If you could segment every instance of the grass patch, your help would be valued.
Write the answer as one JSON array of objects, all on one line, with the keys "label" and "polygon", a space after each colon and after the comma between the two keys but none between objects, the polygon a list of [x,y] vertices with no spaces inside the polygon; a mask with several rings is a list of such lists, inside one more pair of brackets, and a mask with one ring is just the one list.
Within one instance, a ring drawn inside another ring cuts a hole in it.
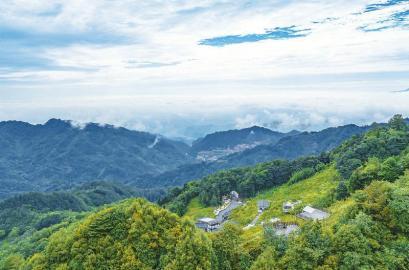
[{"label": "grass patch", "polygon": [[282,209],[282,204],[287,201],[292,200],[301,200],[303,205],[308,204],[317,204],[329,194],[337,185],[339,180],[339,176],[334,166],[331,166],[311,177],[307,179],[291,185],[287,184],[262,192],[254,198],[248,200],[244,206],[234,210],[231,216],[232,220],[244,226],[252,221],[257,214],[257,201],[261,199],[265,199],[270,201],[270,207],[260,217],[259,221],[267,221],[274,217],[278,217],[285,221],[297,221],[298,223],[303,222],[293,215],[283,214]]},{"label": "grass patch", "polygon": [[206,207],[202,205],[197,197],[193,199],[192,199],[188,205],[186,214],[184,216],[192,219],[195,221],[199,218],[206,217],[210,217],[214,218],[215,216],[213,212],[214,208],[212,207]]}]

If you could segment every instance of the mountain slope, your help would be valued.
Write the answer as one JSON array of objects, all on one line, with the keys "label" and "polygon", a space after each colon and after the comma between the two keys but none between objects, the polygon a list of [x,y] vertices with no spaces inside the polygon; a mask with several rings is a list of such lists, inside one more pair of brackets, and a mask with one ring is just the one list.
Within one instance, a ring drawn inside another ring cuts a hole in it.
[{"label": "mountain slope", "polygon": [[104,209],[89,216],[84,220],[52,235],[46,248],[40,253],[35,254],[27,260],[26,269],[157,269],[166,269],[170,270],[183,269],[210,269],[212,256],[211,243],[205,235],[195,229],[194,225],[181,219],[167,211],[140,199],[126,201]]},{"label": "mountain slope", "polygon": [[350,124],[352,125],[348,125],[328,128],[317,132],[304,132],[291,136],[284,137],[274,144],[265,145],[261,145],[243,152],[229,156],[226,162],[237,165],[250,165],[274,159],[294,159],[301,156],[316,155],[324,152],[329,151],[338,146],[344,141],[355,135],[361,134],[372,128],[371,126],[364,126],[362,127]]},{"label": "mountain slope", "polygon": [[[246,169],[246,179],[235,177],[235,170],[227,171],[214,182],[214,177],[205,178],[200,182],[190,182],[182,189],[172,191],[174,200],[166,203],[169,208],[175,210],[185,202],[187,206],[185,215],[195,218],[213,215],[214,205],[206,198],[206,194],[228,195],[226,184],[230,181],[230,187],[241,189],[245,202],[243,206],[235,209],[229,218],[231,222],[245,228],[240,244],[256,257],[249,269],[406,269],[409,264],[409,222],[409,135],[408,128],[398,116],[390,121],[388,127],[377,128],[347,141],[330,153],[331,163],[313,176],[292,181],[294,174],[288,182],[280,186],[271,188],[271,182],[275,182],[275,177],[268,177],[266,185],[260,185],[266,178],[262,165]],[[325,210],[331,216],[317,223],[301,219],[297,215],[306,204]],[[283,213],[282,206],[285,201],[301,200],[301,204],[287,214]],[[299,226],[289,236],[276,235],[281,226]],[[258,214],[257,201],[266,198],[271,204],[262,214]],[[243,183],[248,186],[260,184],[256,189],[257,196],[249,196]],[[256,215],[260,216],[253,226],[247,226]],[[279,227],[269,220],[279,218]],[[232,186],[232,182],[239,186]],[[273,169],[276,173],[278,168]]]},{"label": "mountain slope", "polygon": [[98,180],[113,180],[125,183],[132,181],[134,185],[138,187],[138,179],[146,173],[155,174],[161,173],[193,160],[188,154],[190,146],[152,134],[128,130],[124,128],[115,128],[111,126],[102,126],[91,123],[82,128],[74,127],[69,122],[55,119],[51,119],[45,125],[31,125],[27,123],[11,121],[0,123],[0,149],[2,149],[0,157],[0,198],[24,191],[35,191],[54,190],[69,187],[81,183]]},{"label": "mountain slope", "polygon": [[[217,205],[220,201],[222,195],[228,194],[229,190],[236,190],[244,197],[250,197],[264,190],[290,181],[295,182],[300,180],[293,177],[301,170],[309,168],[317,172],[330,163],[335,163],[337,170],[344,180],[350,180],[353,191],[368,184],[368,178],[391,180],[404,173],[404,168],[409,168],[409,161],[405,158],[401,161],[394,156],[401,154],[406,156],[405,148],[409,149],[409,131],[402,118],[392,119],[388,126],[378,126],[362,135],[350,139],[330,152],[316,157],[300,158],[292,161],[284,160],[276,160],[258,164],[252,167],[222,171],[204,178],[199,181],[188,182],[183,188],[174,188],[162,202],[175,212],[181,214],[185,213],[187,206],[192,199],[198,196],[201,203],[206,206]],[[371,161],[370,171],[373,167],[382,172],[375,171],[372,176],[364,167],[360,172],[359,167]],[[395,170],[393,174],[387,170]],[[382,162],[386,157],[392,157],[386,160]],[[391,175],[388,179],[384,175]],[[399,123],[394,125],[394,121]],[[356,174],[352,173],[357,170]],[[350,179],[353,175],[355,178]]]},{"label": "mountain slope", "polygon": [[69,191],[51,192],[30,192],[13,196],[0,202],[0,231],[7,235],[13,230],[17,230],[20,235],[35,228],[45,228],[62,221],[70,217],[76,212],[86,212],[100,206],[132,197],[141,196],[141,193],[123,185],[105,182],[91,182]]},{"label": "mountain slope", "polygon": [[[262,127],[255,126],[247,128],[216,132],[208,135],[193,142],[191,151],[195,154],[206,153],[211,156],[212,152],[218,150],[222,153],[218,154],[222,156],[235,152],[240,152],[245,149],[249,149],[261,144],[273,144],[283,137],[296,134],[297,132],[286,133],[276,132]],[[216,157],[217,153],[213,153]],[[225,150],[223,154],[222,150]]]},{"label": "mountain slope", "polygon": [[275,159],[295,159],[303,156],[316,155],[330,150],[338,146],[344,141],[355,135],[361,134],[372,128],[374,128],[378,125],[360,127],[355,125],[346,125],[343,126],[325,129],[317,132],[306,132],[298,133],[294,132],[287,136],[283,137],[273,144],[259,145],[251,149],[246,150],[223,157],[214,162],[204,162],[196,164],[191,164],[183,165],[176,169],[164,173],[157,176],[151,176],[151,183],[167,183],[171,186],[183,185],[187,181],[201,178],[217,171],[230,168],[250,166],[259,163],[269,161]]},{"label": "mountain slope", "polygon": [[[91,214],[83,213],[85,217],[40,230],[32,235],[28,232],[19,236],[14,229],[0,247],[0,269],[163,269],[167,270],[186,269],[217,270],[234,269],[243,270],[284,269],[288,270],[313,269],[407,269],[409,260],[409,129],[398,117],[394,117],[387,127],[377,128],[347,141],[328,154],[291,161],[272,161],[248,168],[241,168],[221,172],[198,181],[188,183],[182,188],[174,188],[164,202],[171,210],[179,210],[185,203],[186,214],[195,218],[201,215],[211,215],[214,208],[221,204],[221,197],[234,189],[239,191],[244,204],[235,210],[219,231],[206,234],[197,231],[191,222],[145,201],[132,199],[117,203]],[[330,213],[329,218],[319,221],[309,221],[297,216],[307,203]],[[301,204],[288,213],[283,213],[282,204],[285,200],[302,200]],[[256,205],[259,199],[270,199],[270,206],[259,215]],[[297,229],[287,235],[277,234],[289,224]],[[278,224],[270,220],[277,217],[281,219]],[[251,220],[255,221],[244,228]],[[313,170],[313,174],[304,172]]]}]

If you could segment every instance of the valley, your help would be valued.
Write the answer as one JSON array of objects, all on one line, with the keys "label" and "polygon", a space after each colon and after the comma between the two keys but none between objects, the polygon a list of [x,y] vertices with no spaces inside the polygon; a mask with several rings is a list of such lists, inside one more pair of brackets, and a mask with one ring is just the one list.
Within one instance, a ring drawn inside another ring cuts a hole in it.
[{"label": "valley", "polygon": [[[220,171],[202,178],[171,189],[155,204],[136,197],[146,196],[146,190],[132,190],[120,183],[95,182],[62,192],[30,193],[14,196],[0,202],[0,269],[129,269],[227,269],[252,269],[299,269],[300,264],[305,269],[364,269],[374,267],[381,269],[404,269],[409,262],[407,250],[409,243],[407,238],[409,214],[409,129],[404,119],[397,115],[386,125],[381,125],[346,140],[332,150],[315,156],[302,157],[291,160],[273,160],[250,166]],[[205,222],[218,219],[220,213],[222,222],[206,233],[198,224],[198,220]],[[288,210],[284,205],[292,205]]]}]

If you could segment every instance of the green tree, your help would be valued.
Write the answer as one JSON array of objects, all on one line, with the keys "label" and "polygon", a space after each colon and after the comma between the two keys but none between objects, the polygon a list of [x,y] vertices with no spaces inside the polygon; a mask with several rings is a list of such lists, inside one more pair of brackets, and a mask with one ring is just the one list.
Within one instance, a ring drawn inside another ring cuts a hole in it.
[{"label": "green tree", "polygon": [[381,267],[383,264],[379,256],[377,256],[383,249],[383,243],[390,237],[385,235],[387,230],[378,223],[373,220],[371,216],[361,212],[359,212],[356,217],[348,221],[348,223],[340,226],[335,233],[333,241],[335,251],[338,256],[341,269],[370,269],[375,266]]},{"label": "green tree", "polygon": [[389,200],[389,207],[393,221],[393,225],[399,229],[402,233],[409,235],[409,186],[404,186],[396,189],[392,192],[391,196],[391,200]]},{"label": "green tree", "polygon": [[216,257],[215,265],[214,269],[221,270],[234,270],[247,269],[250,267],[251,263],[249,254],[240,246],[240,237],[242,230],[237,226],[233,224],[228,223],[223,226],[223,228],[221,231],[216,233],[212,236],[213,249]]},{"label": "green tree", "polygon": [[280,256],[280,257],[284,255],[288,247],[288,241],[286,236],[282,235],[277,235],[275,229],[273,225],[265,225],[264,228],[264,238],[267,246],[269,246],[273,248],[276,255]]},{"label": "green tree", "polygon": [[404,172],[404,168],[400,161],[400,157],[388,157],[383,163],[382,161],[381,168],[379,174],[379,175],[382,179],[387,181],[392,182],[398,179],[403,173]]},{"label": "green tree", "polygon": [[25,262],[24,258],[19,254],[15,254],[8,256],[5,261],[1,270],[21,270]]},{"label": "green tree", "polygon": [[268,246],[263,253],[258,256],[256,261],[253,264],[250,269],[251,270],[276,270],[280,269],[278,263],[277,264],[278,259],[277,254],[273,247]]},{"label": "green tree", "polygon": [[294,270],[305,270],[314,269],[323,264],[330,251],[330,239],[328,235],[322,231],[322,225],[318,222],[310,222],[303,226],[299,235],[293,237],[289,244],[289,248],[279,264],[284,268]]},{"label": "green tree", "polygon": [[368,161],[365,165],[360,167],[356,170],[354,171],[349,180],[349,184],[351,191],[354,191],[363,188],[369,184],[373,181],[379,179],[379,173],[381,169],[381,164],[378,158],[372,158],[368,160]]},{"label": "green tree", "polygon": [[401,114],[396,114],[389,120],[388,124],[390,128],[401,131],[406,131],[407,129],[407,125]]},{"label": "green tree", "polygon": [[335,196],[336,200],[342,200],[348,197],[349,195],[348,188],[344,181],[340,181],[335,191]]},{"label": "green tree", "polygon": [[198,234],[191,230],[180,243],[176,247],[176,251],[175,258],[165,268],[165,270],[204,270],[211,269],[212,267],[213,252],[210,240],[202,233]]}]

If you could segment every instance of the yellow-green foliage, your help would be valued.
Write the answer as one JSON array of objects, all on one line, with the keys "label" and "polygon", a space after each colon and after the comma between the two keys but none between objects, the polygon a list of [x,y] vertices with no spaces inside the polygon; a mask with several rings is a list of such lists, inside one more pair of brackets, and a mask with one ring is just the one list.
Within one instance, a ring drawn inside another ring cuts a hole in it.
[{"label": "yellow-green foliage", "polygon": [[338,223],[343,214],[347,212],[349,208],[353,206],[354,204],[354,200],[350,197],[345,200],[341,200],[336,202],[330,206],[327,210],[331,213],[330,217],[324,221],[324,228],[328,228],[329,229],[333,226]]},{"label": "yellow-green foliage", "polygon": [[310,204],[314,205],[327,196],[338,184],[339,176],[334,167],[331,166],[311,177],[294,184],[285,184],[276,188],[266,191],[247,201],[245,206],[239,208],[234,211],[231,216],[231,219],[242,225],[245,225],[251,222],[257,214],[257,201],[263,199],[269,200],[271,204],[269,208],[261,215],[259,221],[266,221],[274,217],[278,217],[285,221],[298,221],[293,215],[283,214],[282,209],[282,204],[287,201],[293,200],[301,200],[303,205]]},{"label": "yellow-green foliage", "polygon": [[190,203],[188,205],[186,214],[184,216],[192,219],[195,220],[202,217],[214,217],[214,211],[213,213],[214,208],[212,207],[206,207],[201,204],[198,197],[197,197],[193,199],[192,199]]},{"label": "yellow-green foliage", "polygon": [[210,269],[212,255],[211,242],[202,232],[198,232],[192,223],[182,219],[166,210],[141,199],[133,199],[107,208],[89,216],[83,222],[76,224],[68,229],[61,230],[50,237],[50,241],[44,252],[36,254],[28,259],[28,269],[159,269],[174,270],[179,269]]}]

